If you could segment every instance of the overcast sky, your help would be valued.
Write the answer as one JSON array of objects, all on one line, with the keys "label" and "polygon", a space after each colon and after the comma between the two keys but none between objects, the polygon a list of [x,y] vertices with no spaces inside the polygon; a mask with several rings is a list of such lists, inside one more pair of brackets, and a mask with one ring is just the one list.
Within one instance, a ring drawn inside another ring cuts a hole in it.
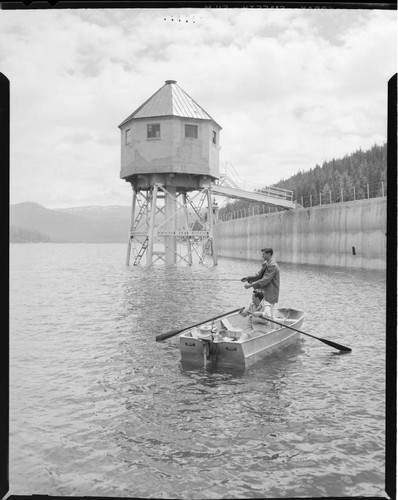
[{"label": "overcast sky", "polygon": [[254,9],[164,9],[0,11],[0,70],[11,81],[11,132],[10,203],[33,201],[50,208],[92,205],[128,205],[131,201],[131,186],[120,178],[120,123],[163,85],[166,79],[173,79],[222,126],[220,163],[229,162],[247,186],[267,186],[331,159],[386,142],[387,82],[396,72],[396,11],[374,10]]}]

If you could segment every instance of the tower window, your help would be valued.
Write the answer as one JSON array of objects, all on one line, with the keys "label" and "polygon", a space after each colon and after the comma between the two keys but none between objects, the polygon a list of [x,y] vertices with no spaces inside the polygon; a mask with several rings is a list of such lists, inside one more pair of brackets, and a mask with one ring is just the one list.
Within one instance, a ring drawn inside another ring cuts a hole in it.
[{"label": "tower window", "polygon": [[215,146],[217,143],[217,135],[216,131],[213,131],[212,137],[212,141]]},{"label": "tower window", "polygon": [[125,145],[129,144],[130,143],[131,135],[131,130],[129,129],[128,128],[125,132]]},{"label": "tower window", "polygon": [[198,138],[198,126],[196,125],[190,125],[186,124],[185,127],[185,137],[188,138]]},{"label": "tower window", "polygon": [[147,138],[160,138],[160,124],[148,124],[147,127]]}]

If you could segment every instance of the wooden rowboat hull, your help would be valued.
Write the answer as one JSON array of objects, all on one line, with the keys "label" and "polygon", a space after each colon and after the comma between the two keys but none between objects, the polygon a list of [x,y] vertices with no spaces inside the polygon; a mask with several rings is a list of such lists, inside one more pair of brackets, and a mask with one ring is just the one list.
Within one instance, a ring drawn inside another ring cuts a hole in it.
[{"label": "wooden rowboat hull", "polygon": [[[254,324],[247,340],[241,340],[242,333],[250,329],[248,319],[236,313],[218,319],[214,324],[208,322],[196,328],[191,329],[181,334],[179,338],[180,344],[181,359],[183,363],[201,365],[210,363],[219,367],[234,368],[232,367],[245,368],[297,341],[301,335],[285,326],[281,327],[270,324],[266,325]],[[275,313],[274,320],[297,329],[301,329],[304,319],[304,312],[292,309],[277,309]],[[220,341],[217,342],[217,335],[213,335],[204,333],[206,327],[216,329],[218,333],[224,329],[227,324],[227,331],[222,332]]]}]

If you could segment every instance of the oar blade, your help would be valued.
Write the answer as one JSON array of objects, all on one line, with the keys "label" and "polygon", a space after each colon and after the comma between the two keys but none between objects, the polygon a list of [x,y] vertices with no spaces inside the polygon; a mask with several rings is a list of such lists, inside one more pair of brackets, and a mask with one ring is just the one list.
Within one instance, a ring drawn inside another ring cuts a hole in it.
[{"label": "oar blade", "polygon": [[292,327],[283,323],[278,322],[270,318],[267,318],[267,320],[273,323],[277,324],[281,326],[295,331],[305,335],[309,336],[318,340],[324,343],[329,346],[334,348],[340,351],[347,352],[351,352],[352,350],[351,348],[344,346],[323,338],[320,338],[311,334],[302,331]]},{"label": "oar blade", "polygon": [[320,338],[319,339],[319,340],[328,345],[338,350],[346,352],[351,352],[352,350],[351,348],[341,345],[326,339]]}]

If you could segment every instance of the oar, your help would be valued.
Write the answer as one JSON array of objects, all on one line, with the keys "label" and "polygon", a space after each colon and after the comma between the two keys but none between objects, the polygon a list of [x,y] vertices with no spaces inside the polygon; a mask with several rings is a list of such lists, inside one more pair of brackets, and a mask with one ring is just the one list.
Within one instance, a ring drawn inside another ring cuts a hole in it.
[{"label": "oar", "polygon": [[170,331],[156,336],[156,341],[159,342],[174,336],[184,331],[198,326],[210,321],[214,321],[215,320],[234,313],[240,311],[241,308],[237,308],[239,309],[236,309],[218,316],[210,318],[210,319],[202,321],[200,323],[179,329]]},{"label": "oar", "polygon": [[267,316],[266,320],[279,325],[290,329],[316,339],[338,350],[343,351],[349,352],[353,350],[352,349],[348,347],[335,343],[326,339],[320,338],[292,327],[276,321],[268,317]]}]

